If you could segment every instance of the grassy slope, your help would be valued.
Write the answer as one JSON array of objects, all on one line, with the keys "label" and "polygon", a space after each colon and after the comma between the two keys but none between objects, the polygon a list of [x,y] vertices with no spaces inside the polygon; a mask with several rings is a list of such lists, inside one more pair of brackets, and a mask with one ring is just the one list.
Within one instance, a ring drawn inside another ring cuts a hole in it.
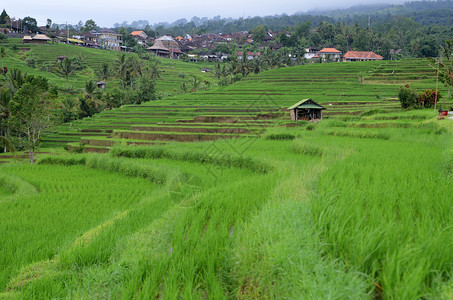
[{"label": "grassy slope", "polygon": [[[19,199],[10,195],[1,198],[2,224],[2,253],[7,253],[2,279],[3,296],[97,298],[151,298],[162,297],[261,298],[266,297],[289,298],[304,296],[311,298],[366,298],[379,295],[388,298],[448,297],[452,292],[451,269],[452,217],[449,213],[452,191],[448,170],[452,162],[451,145],[452,124],[448,121],[435,121],[430,111],[399,114],[380,114],[349,121],[345,118],[327,120],[317,125],[315,130],[274,128],[267,134],[290,134],[296,137],[293,141],[260,139],[250,142],[226,140],[213,143],[172,144],[159,148],[123,148],[115,154],[87,156],[86,167],[53,165],[11,165],[2,167],[3,177],[19,186],[30,183],[42,192],[25,191]],[[56,156],[57,161],[76,160],[85,155]],[[260,161],[271,167],[267,173],[261,173]],[[18,246],[19,238],[29,240],[26,247]],[[134,193],[126,197],[131,201],[119,201],[133,189]],[[125,182],[117,192],[116,180]],[[120,157],[129,153],[139,158]],[[36,230],[21,230],[33,225]]]},{"label": "grassy slope", "polygon": [[[373,298],[449,298],[453,292],[450,250],[453,246],[451,206],[452,125],[449,120],[437,121],[433,111],[399,112],[365,116],[336,116],[317,125],[293,128],[273,127],[264,136],[294,136],[295,140],[244,139],[199,143],[171,143],[158,147],[139,148],[122,147],[113,154],[97,155],[62,155],[37,166],[14,164],[0,167],[4,193],[0,199],[1,223],[1,252],[8,254],[1,263],[0,297],[49,298],[63,297],[78,298],[220,298]],[[399,85],[408,81],[416,88],[430,88],[435,82],[431,72],[419,61],[314,65],[268,71],[226,88],[217,87],[204,92],[183,95],[138,107],[126,107],[77,122],[70,130],[111,125],[116,122],[145,123],[211,114],[229,115],[240,112],[198,110],[208,107],[268,109],[277,106],[286,106],[307,96],[324,103],[341,101],[350,102],[375,102],[366,109],[386,106],[376,98],[393,98]],[[357,76],[368,69],[365,81],[370,84],[359,84]],[[50,165],[54,162],[68,164],[81,162],[86,166]],[[138,113],[159,113],[148,120]],[[342,111],[342,105],[334,105],[333,110]],[[32,217],[24,218],[24,210],[29,211]],[[30,249],[42,249],[31,256]],[[25,247],[19,240],[30,240]],[[364,110],[351,105],[349,109]],[[136,158],[122,157],[128,154]]]},{"label": "grassy slope", "polygon": [[[399,105],[396,99],[398,88],[408,82],[414,89],[419,90],[435,87],[435,74],[430,68],[425,60],[406,60],[400,61],[365,62],[317,64],[270,70],[257,75],[252,75],[230,86],[224,87],[213,87],[207,90],[175,96],[137,106],[129,106],[111,111],[106,111],[91,118],[73,122],[71,127],[65,124],[55,129],[55,133],[44,138],[44,147],[62,146],[68,142],[80,142],[81,131],[93,129],[108,130],[128,130],[135,124],[160,126],[164,122],[168,124],[174,123],[178,120],[190,120],[198,116],[216,115],[221,116],[255,116],[259,113],[266,113],[277,108],[284,108],[304,98],[311,98],[327,107],[324,115],[341,114],[357,114],[375,109],[388,111],[398,109]],[[359,81],[359,76],[364,76],[364,84]]]},{"label": "grassy slope", "polygon": [[[96,70],[104,63],[109,63],[112,67],[120,52],[106,50],[94,49],[57,43],[45,45],[22,44],[20,39],[8,39],[0,42],[0,47],[4,46],[7,50],[7,55],[4,60],[4,64],[10,69],[14,68],[18,68],[31,74],[45,76],[53,83],[63,89],[66,87],[66,79],[57,74],[43,71],[38,68],[30,68],[25,61],[26,55],[31,53],[35,55],[38,67],[44,63],[55,64],[58,56],[64,56],[71,57],[81,55],[86,60],[86,68],[70,77],[70,86],[76,89],[83,89],[87,80],[97,80]],[[182,72],[198,76],[203,80],[213,81],[213,76],[208,73],[203,73],[199,70],[204,67],[212,67],[211,63],[191,63],[175,60],[159,58],[162,71],[162,78],[158,80],[157,89],[162,92],[173,94],[179,92],[181,80],[177,75]],[[109,87],[122,87],[119,78],[109,79],[110,84]],[[17,46],[18,50],[12,50],[13,44]]]}]

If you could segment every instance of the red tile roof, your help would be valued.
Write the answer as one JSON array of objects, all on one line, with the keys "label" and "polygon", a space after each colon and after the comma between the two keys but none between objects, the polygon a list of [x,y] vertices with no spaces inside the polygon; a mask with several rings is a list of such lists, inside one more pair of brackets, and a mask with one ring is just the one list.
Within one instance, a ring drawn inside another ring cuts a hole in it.
[{"label": "red tile roof", "polygon": [[334,48],[324,48],[320,51],[318,52],[321,53],[336,53],[340,54],[342,53],[338,50]]},{"label": "red tile roof", "polygon": [[144,31],[134,31],[130,33],[130,34],[134,36],[137,35],[138,35]]},{"label": "red tile roof", "polygon": [[382,60],[383,58],[383,57],[373,52],[359,51],[348,51],[344,56],[345,60],[346,58],[355,59],[361,59],[378,60]]}]

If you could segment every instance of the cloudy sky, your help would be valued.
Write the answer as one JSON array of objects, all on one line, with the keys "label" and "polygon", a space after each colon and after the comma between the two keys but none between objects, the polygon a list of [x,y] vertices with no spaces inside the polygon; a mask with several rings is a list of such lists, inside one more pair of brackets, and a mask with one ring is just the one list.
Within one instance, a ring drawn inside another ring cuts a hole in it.
[{"label": "cloudy sky", "polygon": [[171,22],[183,17],[189,20],[194,16],[203,17],[212,17],[218,15],[225,17],[234,17],[263,16],[286,13],[290,15],[299,12],[304,12],[315,9],[344,8],[359,4],[371,4],[380,3],[401,4],[408,0],[315,0],[237,0],[212,0],[208,1],[198,0],[173,0],[169,1],[145,0],[132,0],[126,1],[112,0],[108,1],[102,0],[44,0],[40,1],[30,0],[5,0],[0,8],[4,8],[11,17],[22,18],[28,16],[34,17],[40,25],[45,25],[46,19],[50,18],[54,23],[62,23],[77,24],[81,19],[84,23],[87,19],[92,19],[100,26],[112,27],[114,23],[131,22],[135,20],[147,20],[152,24],[159,22]]}]

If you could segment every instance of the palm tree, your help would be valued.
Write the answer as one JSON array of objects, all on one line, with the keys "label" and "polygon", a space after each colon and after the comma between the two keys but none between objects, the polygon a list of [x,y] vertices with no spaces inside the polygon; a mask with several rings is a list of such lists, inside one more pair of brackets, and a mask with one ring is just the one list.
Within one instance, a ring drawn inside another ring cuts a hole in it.
[{"label": "palm tree", "polygon": [[85,91],[89,98],[93,98],[92,97],[95,92],[96,88],[96,84],[92,81],[86,81],[85,84]]},{"label": "palm tree", "polygon": [[72,120],[71,121],[76,119],[78,114],[80,110],[79,102],[78,102],[77,98],[70,97],[66,97],[62,102],[61,104],[61,108],[65,118],[64,122]]},{"label": "palm tree", "polygon": [[6,73],[4,71],[4,58],[6,55],[6,51],[4,47],[1,47],[0,50],[0,55],[2,63],[2,67],[1,71],[3,74],[6,80]]},{"label": "palm tree", "polygon": [[128,66],[126,56],[125,54],[120,54],[115,62],[117,70],[118,75],[119,75],[122,82],[122,86],[123,92],[125,88],[125,84],[128,68],[127,69]]},{"label": "palm tree", "polygon": [[[0,90],[0,137],[4,137],[4,139],[7,139],[8,133],[8,121],[11,115],[10,107],[11,93],[10,91],[6,90]],[[7,152],[8,147],[4,147],[4,152]]]},{"label": "palm tree", "polygon": [[60,70],[65,77],[67,82],[67,90],[69,93],[69,76],[73,73],[74,69],[73,59],[71,58],[64,58],[59,64],[59,66]]},{"label": "palm tree", "polygon": [[107,81],[111,74],[111,69],[109,64],[107,63],[103,63],[101,67],[98,69],[98,73],[101,78],[104,82],[105,83],[104,88],[105,89],[106,89]]},{"label": "palm tree", "polygon": [[9,73],[8,80],[9,78],[8,82],[10,89],[11,98],[13,97],[16,92],[20,89],[25,82],[25,79],[27,75],[26,71],[24,74],[20,69],[12,69]]},{"label": "palm tree", "polygon": [[153,63],[152,63],[149,69],[150,73],[150,76],[152,80],[156,80],[160,78],[162,78],[161,77],[162,72],[158,65],[161,62],[157,60]]},{"label": "palm tree", "polygon": [[137,58],[136,56],[132,56],[127,60],[127,64],[128,70],[130,77],[131,81],[130,86],[131,84],[131,88],[133,88],[134,80],[135,75],[142,76],[143,72],[143,65],[142,61]]}]

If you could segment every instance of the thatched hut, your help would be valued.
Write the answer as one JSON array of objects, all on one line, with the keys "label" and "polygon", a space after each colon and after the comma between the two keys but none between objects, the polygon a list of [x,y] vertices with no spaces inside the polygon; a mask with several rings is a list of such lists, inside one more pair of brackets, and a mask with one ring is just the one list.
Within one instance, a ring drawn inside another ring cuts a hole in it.
[{"label": "thatched hut", "polygon": [[293,105],[287,108],[290,112],[291,120],[295,121],[302,120],[310,121],[313,120],[322,120],[322,110],[327,109],[322,106],[311,99],[304,99]]},{"label": "thatched hut", "polygon": [[152,47],[147,48],[147,50],[156,54],[157,56],[168,57],[170,56],[170,50],[166,47],[163,44],[160,40],[156,40]]}]

